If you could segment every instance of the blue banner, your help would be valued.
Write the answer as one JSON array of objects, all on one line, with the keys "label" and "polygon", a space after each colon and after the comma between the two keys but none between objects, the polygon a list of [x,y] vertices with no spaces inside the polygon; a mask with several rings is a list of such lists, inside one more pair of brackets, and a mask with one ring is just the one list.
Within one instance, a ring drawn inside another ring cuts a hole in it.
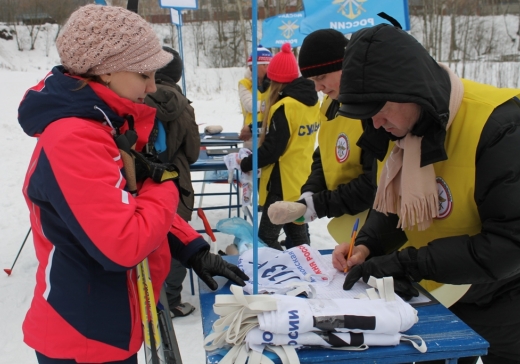
[{"label": "blue banner", "polygon": [[345,34],[352,33],[363,28],[374,26],[381,23],[389,23],[388,21],[378,16],[377,13],[384,12],[398,21],[404,30],[410,30],[408,4],[408,0],[303,0],[305,14],[305,18],[301,21],[300,31],[304,34],[308,34],[316,30],[329,28],[337,30]]},{"label": "blue banner", "polygon": [[271,48],[280,48],[285,43],[290,43],[292,48],[300,46],[305,36],[300,31],[300,25],[305,16],[304,11],[294,13],[280,14],[276,16],[265,19],[262,24],[262,36],[261,43],[264,47]]}]

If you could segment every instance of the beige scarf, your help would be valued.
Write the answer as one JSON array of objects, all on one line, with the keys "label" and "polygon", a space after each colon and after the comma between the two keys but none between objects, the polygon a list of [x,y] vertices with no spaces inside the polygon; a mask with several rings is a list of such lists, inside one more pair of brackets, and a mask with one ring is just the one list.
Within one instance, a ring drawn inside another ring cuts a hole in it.
[{"label": "beige scarf", "polygon": [[[382,171],[379,182],[373,207],[376,210],[385,214],[390,213],[398,214],[400,218],[397,227],[412,230],[416,224],[419,231],[427,229],[438,214],[438,193],[434,168],[431,164],[420,168],[421,154],[421,145],[422,137],[418,137],[409,133],[402,139],[397,141]],[[447,66],[438,63],[449,75],[451,86],[449,106],[450,115],[447,126],[448,130],[461,104],[464,91],[462,81]]]}]

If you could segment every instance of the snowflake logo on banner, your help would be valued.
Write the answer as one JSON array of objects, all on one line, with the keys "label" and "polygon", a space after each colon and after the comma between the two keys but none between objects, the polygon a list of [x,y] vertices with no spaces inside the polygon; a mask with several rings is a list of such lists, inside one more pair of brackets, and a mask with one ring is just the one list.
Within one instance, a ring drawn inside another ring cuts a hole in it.
[{"label": "snowflake logo on banner", "polygon": [[289,39],[294,36],[295,30],[299,28],[299,25],[297,25],[297,21],[293,21],[289,20],[286,22],[282,21],[283,25],[278,28],[282,31],[282,35],[287,39]]},{"label": "snowflake logo on banner", "polygon": [[362,12],[366,12],[366,11],[361,4],[369,0],[334,0],[332,4],[342,4],[338,10],[341,14],[350,19],[354,19],[359,16],[360,16]]}]

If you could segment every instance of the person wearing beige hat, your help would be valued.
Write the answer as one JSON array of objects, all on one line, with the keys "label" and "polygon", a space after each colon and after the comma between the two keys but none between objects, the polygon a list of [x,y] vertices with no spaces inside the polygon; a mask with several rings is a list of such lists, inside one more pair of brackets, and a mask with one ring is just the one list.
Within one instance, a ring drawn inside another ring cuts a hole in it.
[{"label": "person wearing beige hat", "polygon": [[[286,234],[290,238],[293,245],[309,244],[309,238],[306,225],[288,224],[273,224],[266,213],[270,205],[278,201],[295,201],[299,198],[301,187],[305,182],[311,170],[312,159],[317,133],[320,123],[318,98],[313,82],[300,76],[298,66],[290,45],[287,43],[282,46],[281,51],[274,56],[267,69],[267,76],[271,80],[271,84],[266,106],[258,151],[258,167],[262,169],[259,187],[259,205],[264,206],[259,228],[259,238],[272,248],[283,250],[277,238],[283,226]],[[248,172],[252,170],[252,156],[241,159],[240,165],[243,172]]]},{"label": "person wearing beige hat", "polygon": [[[156,91],[154,72],[172,60],[171,54],[163,50],[151,26],[140,16],[123,8],[88,4],[72,13],[56,42],[62,65],[54,67],[44,79],[27,91],[19,107],[18,120],[26,134],[38,138],[23,185],[23,192],[29,209],[37,260],[36,285],[31,305],[23,323],[24,342],[34,349],[39,363],[137,363],[137,353],[143,342],[134,267],[147,257],[156,299],[169,269],[171,254],[193,270],[214,290],[217,286],[212,275],[223,275],[239,284],[247,277],[236,267],[209,253],[209,245],[199,238],[186,243],[172,237],[174,231],[185,231],[189,235],[193,230],[175,213],[180,198],[176,184],[162,174],[155,178],[147,172],[152,166],[148,160],[131,151],[132,145],[138,152],[146,144],[154,123],[155,109],[144,104],[145,95]],[[131,155],[142,161],[142,169],[127,162]],[[152,165],[159,170],[164,166]]]}]

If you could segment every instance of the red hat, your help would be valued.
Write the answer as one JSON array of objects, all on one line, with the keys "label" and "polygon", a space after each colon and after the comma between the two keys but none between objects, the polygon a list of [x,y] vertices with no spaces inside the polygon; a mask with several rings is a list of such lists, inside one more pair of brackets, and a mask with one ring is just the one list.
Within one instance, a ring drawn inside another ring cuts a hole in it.
[{"label": "red hat", "polygon": [[296,59],[294,55],[291,50],[291,47],[289,43],[284,43],[281,48],[281,52],[277,53],[272,59],[268,66],[267,70],[267,74],[268,78],[275,82],[284,83],[289,83],[299,77],[299,71]]}]

